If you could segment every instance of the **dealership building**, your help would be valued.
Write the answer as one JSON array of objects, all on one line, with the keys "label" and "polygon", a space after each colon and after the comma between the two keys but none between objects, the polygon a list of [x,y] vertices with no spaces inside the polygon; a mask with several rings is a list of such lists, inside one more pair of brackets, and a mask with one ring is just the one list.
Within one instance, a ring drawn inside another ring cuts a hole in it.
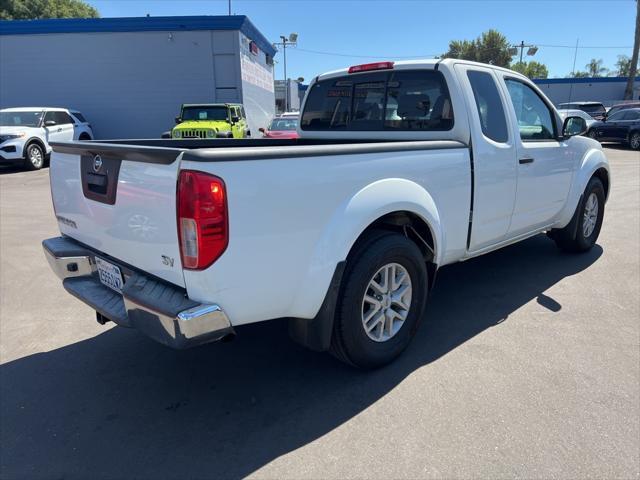
[{"label": "dealership building", "polygon": [[[602,103],[607,106],[622,102],[624,98],[624,94],[627,82],[627,77],[589,77],[587,78],[567,78],[535,79],[534,81],[537,85],[554,104],[582,101],[597,101]],[[632,98],[634,100],[640,100],[640,77],[636,77],[634,83]]]},{"label": "dealership building", "polygon": [[257,136],[259,127],[266,126],[275,112],[274,75],[274,48],[246,16],[187,16],[81,19],[54,19],[23,21],[0,21],[0,108],[28,106],[66,107],[80,110],[92,125],[97,139],[158,137],[172,126],[182,103],[243,103],[252,135]]}]

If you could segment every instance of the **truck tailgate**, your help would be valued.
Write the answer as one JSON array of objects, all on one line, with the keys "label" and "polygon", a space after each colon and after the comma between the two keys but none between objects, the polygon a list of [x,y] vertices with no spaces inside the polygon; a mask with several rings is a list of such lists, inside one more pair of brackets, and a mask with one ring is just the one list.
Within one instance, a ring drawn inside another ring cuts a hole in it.
[{"label": "truck tailgate", "polygon": [[136,147],[86,142],[53,143],[50,173],[52,196],[59,228],[62,233],[113,258],[174,284],[184,287],[180,257],[176,218],[176,187],[182,150],[174,148]]}]

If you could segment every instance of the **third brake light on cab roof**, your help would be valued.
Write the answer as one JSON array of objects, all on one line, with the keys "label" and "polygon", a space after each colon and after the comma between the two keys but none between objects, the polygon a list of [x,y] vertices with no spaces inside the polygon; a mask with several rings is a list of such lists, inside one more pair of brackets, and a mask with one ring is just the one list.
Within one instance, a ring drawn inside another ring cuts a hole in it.
[{"label": "third brake light on cab roof", "polygon": [[384,62],[376,62],[364,64],[356,65],[349,67],[348,72],[349,74],[354,73],[377,70],[393,69],[395,63],[390,61],[386,61]]}]

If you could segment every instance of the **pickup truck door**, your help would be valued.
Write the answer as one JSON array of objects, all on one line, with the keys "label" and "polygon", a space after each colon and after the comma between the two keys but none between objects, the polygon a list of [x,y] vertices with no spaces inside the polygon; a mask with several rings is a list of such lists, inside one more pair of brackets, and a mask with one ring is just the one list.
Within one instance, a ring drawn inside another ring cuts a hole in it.
[{"label": "pickup truck door", "polygon": [[463,90],[469,116],[474,180],[471,210],[471,227],[467,248],[471,252],[477,251],[502,241],[508,232],[516,196],[517,171],[515,138],[517,134],[505,113],[505,107],[509,102],[506,92],[499,85],[499,81],[492,69],[461,64],[456,64],[455,70]]},{"label": "pickup truck door", "polygon": [[506,74],[503,76],[505,88],[511,100],[508,108],[512,124],[516,126],[521,133],[516,140],[517,150],[517,165],[518,173],[516,201],[509,230],[508,237],[512,238],[551,225],[564,206],[568,195],[577,157],[568,145],[571,140],[558,140],[557,132],[561,127],[556,128],[556,113],[531,83],[519,78],[515,78]]}]

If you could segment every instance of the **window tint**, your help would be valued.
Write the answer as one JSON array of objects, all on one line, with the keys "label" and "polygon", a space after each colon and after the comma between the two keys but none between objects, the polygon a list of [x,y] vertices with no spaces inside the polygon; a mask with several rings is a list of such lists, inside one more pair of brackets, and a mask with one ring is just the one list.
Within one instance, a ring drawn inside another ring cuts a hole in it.
[{"label": "window tint", "polygon": [[72,112],[74,117],[79,121],[83,123],[86,123],[86,120],[84,116],[79,112]]},{"label": "window tint", "polygon": [[482,131],[485,136],[497,142],[505,143],[508,139],[508,132],[504,109],[498,90],[492,75],[486,72],[469,70],[467,74],[469,80],[473,91],[476,105],[480,119]]},{"label": "window tint", "polygon": [[505,79],[510,96],[515,112],[518,123],[521,139],[525,141],[554,139],[554,124],[551,112],[547,106],[534,90],[527,85],[517,80],[511,79]]},{"label": "window tint", "polygon": [[309,91],[301,121],[301,129],[306,130],[343,130],[356,131],[379,130],[450,130],[453,126],[453,111],[446,83],[441,73],[434,71],[401,71],[397,72],[378,72],[367,74],[361,74],[318,82]]},{"label": "window tint", "polygon": [[612,121],[619,121],[625,119],[625,116],[627,112],[625,110],[621,110],[612,114],[608,115],[607,120]]},{"label": "window tint", "polygon": [[73,124],[75,123],[71,117],[70,115],[65,112],[62,112],[58,111],[56,112],[52,112],[54,115],[54,120],[58,125]]},{"label": "window tint", "polygon": [[55,112],[49,111],[48,110],[45,114],[44,118],[44,122],[52,121],[57,123],[55,116]]},{"label": "window tint", "polygon": [[240,106],[241,116],[244,120],[246,118],[246,114],[243,105],[241,108]]},{"label": "window tint", "polygon": [[628,110],[625,112],[624,119],[625,120],[636,120],[640,119],[640,112],[633,110]]}]

